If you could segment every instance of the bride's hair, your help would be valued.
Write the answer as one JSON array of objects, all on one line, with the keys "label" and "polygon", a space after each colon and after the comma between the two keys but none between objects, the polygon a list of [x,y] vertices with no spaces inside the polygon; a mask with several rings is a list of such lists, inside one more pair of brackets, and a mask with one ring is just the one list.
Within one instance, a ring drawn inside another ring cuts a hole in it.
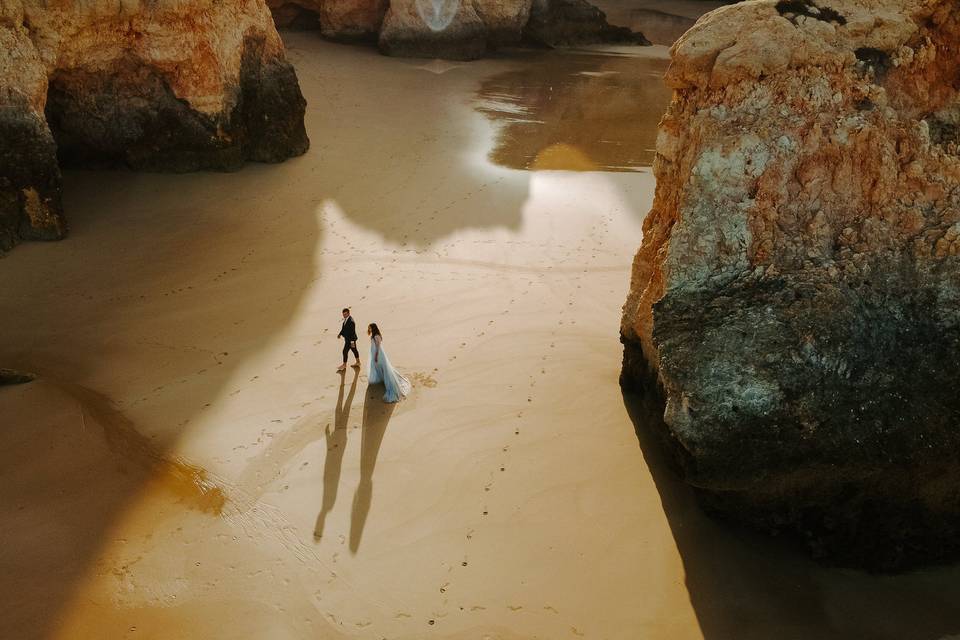
[{"label": "bride's hair", "polygon": [[376,323],[372,323],[368,325],[368,334],[372,337],[382,336],[381,332],[378,327]]}]

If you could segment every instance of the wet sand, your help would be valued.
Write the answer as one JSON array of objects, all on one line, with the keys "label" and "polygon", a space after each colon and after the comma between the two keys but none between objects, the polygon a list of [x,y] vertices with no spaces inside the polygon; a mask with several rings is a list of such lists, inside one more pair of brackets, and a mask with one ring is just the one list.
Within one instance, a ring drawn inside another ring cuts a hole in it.
[{"label": "wet sand", "polygon": [[[489,87],[557,61],[524,54],[467,64],[388,59],[366,48],[327,44],[308,33],[285,36],[307,99],[311,152],[280,166],[250,166],[236,174],[149,175],[124,172],[71,172],[66,175],[66,204],[74,232],[65,243],[23,245],[0,261],[0,366],[38,373],[38,381],[0,389],[0,520],[3,524],[0,638],[306,638],[475,639],[564,638],[669,639],[866,638],[934,640],[960,631],[960,570],[950,568],[892,578],[819,567],[787,546],[712,522],[696,509],[689,492],[667,471],[647,430],[657,412],[619,391],[619,312],[655,183],[643,160],[604,155],[588,143],[597,116],[567,118],[566,126],[586,128],[570,139],[537,138],[490,112]],[[378,321],[392,359],[415,383],[411,398],[397,406],[384,406],[362,371],[337,375],[339,308],[351,304],[359,326]],[[542,87],[512,92],[518,105],[543,113]],[[609,79],[569,94],[585,102],[612,91]],[[523,164],[539,143],[564,164]],[[661,48],[636,52],[646,60],[666,54]]]},{"label": "wet sand", "polygon": [[513,55],[527,59],[518,68],[484,80],[479,91],[480,110],[498,124],[496,145],[488,156],[495,164],[518,169],[590,171],[635,171],[650,167],[654,159],[658,122],[671,95],[662,80],[668,62],[659,48],[622,47],[617,48],[561,50],[544,53],[514,52]]}]

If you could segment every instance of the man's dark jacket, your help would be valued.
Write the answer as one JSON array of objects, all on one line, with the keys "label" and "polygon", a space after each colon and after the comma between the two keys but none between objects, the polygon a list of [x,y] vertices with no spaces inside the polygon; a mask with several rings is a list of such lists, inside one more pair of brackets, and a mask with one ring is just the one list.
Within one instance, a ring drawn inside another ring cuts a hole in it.
[{"label": "man's dark jacket", "polygon": [[358,338],[356,332],[355,323],[351,316],[344,322],[338,337],[342,337],[349,342],[355,342]]}]

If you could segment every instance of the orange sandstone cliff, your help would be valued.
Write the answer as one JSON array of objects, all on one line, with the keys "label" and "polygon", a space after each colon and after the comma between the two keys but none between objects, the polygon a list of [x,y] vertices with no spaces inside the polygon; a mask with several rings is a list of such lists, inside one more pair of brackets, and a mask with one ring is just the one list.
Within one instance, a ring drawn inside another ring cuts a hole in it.
[{"label": "orange sandstone cliff", "polygon": [[233,170],[247,160],[274,162],[305,152],[309,144],[303,124],[305,105],[293,68],[285,61],[283,47],[263,0],[131,0],[52,0],[0,0],[0,251],[23,239],[56,239],[66,232],[60,197],[60,163],[83,166],[121,164],[137,169],[162,171]]},{"label": "orange sandstone cliff", "polygon": [[954,557],[960,553],[960,290],[960,3],[956,0],[759,0],[722,8],[705,16],[674,46],[667,80],[675,96],[661,125],[655,169],[658,182],[654,206],[646,220],[621,327],[625,351],[623,383],[628,390],[657,391],[666,398],[664,439],[709,511],[769,530],[800,535],[815,553],[849,564],[888,569]]}]

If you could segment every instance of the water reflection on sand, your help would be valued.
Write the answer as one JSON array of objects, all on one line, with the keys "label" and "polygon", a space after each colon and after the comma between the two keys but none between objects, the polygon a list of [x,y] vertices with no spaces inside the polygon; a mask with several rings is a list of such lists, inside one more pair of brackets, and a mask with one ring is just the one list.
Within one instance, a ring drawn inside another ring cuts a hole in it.
[{"label": "water reflection on sand", "polygon": [[478,90],[476,108],[497,124],[498,132],[489,160],[499,165],[516,169],[538,170],[545,169],[572,170],[632,171],[651,166],[654,156],[658,123],[672,96],[662,80],[668,62],[662,56],[652,57],[643,49],[557,51],[538,53],[530,63],[486,79]]}]

